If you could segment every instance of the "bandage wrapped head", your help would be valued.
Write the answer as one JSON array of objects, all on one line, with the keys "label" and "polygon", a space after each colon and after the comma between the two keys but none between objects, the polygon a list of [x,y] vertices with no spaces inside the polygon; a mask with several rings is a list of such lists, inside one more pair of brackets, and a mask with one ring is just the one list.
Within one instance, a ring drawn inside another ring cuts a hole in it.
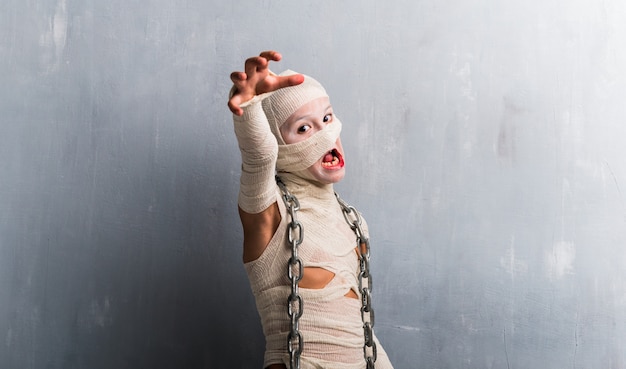
[{"label": "bandage wrapped head", "polygon": [[[270,128],[278,143],[278,156],[276,166],[277,172],[291,172],[305,177],[309,177],[306,170],[334,147],[341,131],[341,122],[335,117],[335,121],[305,140],[294,144],[286,144],[280,132],[281,125],[295,112],[303,105],[313,100],[328,96],[322,85],[311,77],[305,75],[304,82],[298,85],[280,89],[274,92],[262,102],[262,106],[269,122]],[[296,74],[296,72],[289,70],[279,74],[283,76]]]}]

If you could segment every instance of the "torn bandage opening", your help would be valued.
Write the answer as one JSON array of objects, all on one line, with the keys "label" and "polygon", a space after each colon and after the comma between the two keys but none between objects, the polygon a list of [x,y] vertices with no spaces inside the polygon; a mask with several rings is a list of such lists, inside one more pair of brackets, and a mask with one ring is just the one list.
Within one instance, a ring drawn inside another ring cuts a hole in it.
[{"label": "torn bandage opening", "polygon": [[[321,267],[303,267],[303,277],[298,286],[302,288],[320,290],[325,288],[337,277],[335,273]],[[350,288],[343,296],[358,299],[358,295],[354,290]]]}]

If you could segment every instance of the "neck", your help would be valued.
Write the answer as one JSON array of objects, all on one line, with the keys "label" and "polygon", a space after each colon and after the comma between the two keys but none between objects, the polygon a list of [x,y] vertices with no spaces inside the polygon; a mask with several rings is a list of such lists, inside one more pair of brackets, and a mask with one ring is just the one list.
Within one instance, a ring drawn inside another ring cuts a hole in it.
[{"label": "neck", "polygon": [[336,202],[334,191],[333,184],[324,184],[298,175],[294,173],[280,172],[277,174],[285,184],[290,192],[299,199],[311,198],[315,198],[322,201],[329,201]]}]

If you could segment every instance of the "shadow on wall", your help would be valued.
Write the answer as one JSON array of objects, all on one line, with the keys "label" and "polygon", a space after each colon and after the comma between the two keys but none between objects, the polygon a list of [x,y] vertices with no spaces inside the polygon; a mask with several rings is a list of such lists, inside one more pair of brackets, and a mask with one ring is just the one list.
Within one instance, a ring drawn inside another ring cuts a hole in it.
[{"label": "shadow on wall", "polygon": [[[147,215],[144,226],[152,232],[137,250],[128,255],[125,250],[133,247],[135,242],[126,242],[115,258],[129,260],[125,273],[116,273],[116,261],[100,265],[99,273],[109,274],[110,283],[117,288],[97,287],[97,291],[109,290],[112,297],[108,309],[105,300],[94,306],[104,306],[113,318],[108,321],[94,314],[100,311],[90,307],[91,321],[102,322],[100,339],[108,343],[104,349],[97,340],[78,352],[87,353],[93,348],[94,360],[87,359],[83,364],[94,369],[103,358],[118,358],[102,368],[247,368],[261,366],[264,343],[253,300],[241,261],[241,247],[240,230],[228,175],[220,173],[220,168],[208,168],[212,175],[199,174],[196,170],[161,173],[157,181],[171,189],[159,189],[156,193],[165,205],[157,215]],[[200,163],[185,164],[191,167],[202,168]],[[104,246],[109,242],[98,242]]]},{"label": "shadow on wall", "polygon": [[[50,160],[58,165],[42,165],[35,188],[19,189],[18,183],[8,182],[15,195],[7,203],[12,215],[1,225],[3,254],[10,256],[0,260],[10,288],[1,291],[0,328],[4,344],[0,346],[3,368],[111,368],[167,368],[248,368],[261,366],[264,346],[259,320],[241,261],[241,231],[237,216],[233,180],[227,165],[212,165],[210,150],[220,150],[219,144],[183,145],[162,154],[142,141],[142,132],[126,132],[126,137],[103,130],[86,146],[75,150],[76,159],[66,169],[62,158],[51,155],[46,159],[34,155],[32,160]],[[90,131],[78,132],[76,141],[89,141]],[[67,140],[61,131],[60,141]]]}]

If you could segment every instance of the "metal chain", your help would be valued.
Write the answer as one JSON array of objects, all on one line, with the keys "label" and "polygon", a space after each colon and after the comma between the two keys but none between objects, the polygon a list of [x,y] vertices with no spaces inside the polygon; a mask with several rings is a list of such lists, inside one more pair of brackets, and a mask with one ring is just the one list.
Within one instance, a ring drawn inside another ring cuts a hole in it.
[{"label": "metal chain", "polygon": [[[303,312],[303,300],[299,292],[299,283],[303,276],[303,265],[301,260],[298,256],[298,247],[302,243],[304,235],[303,225],[297,219],[297,212],[300,208],[299,202],[295,196],[290,193],[280,178],[276,175],[276,181],[281,191],[283,200],[289,214],[290,220],[287,233],[288,241],[291,246],[292,255],[288,262],[287,274],[291,284],[291,293],[288,298],[287,305],[288,314],[290,318],[290,328],[287,345],[290,358],[290,369],[300,369],[300,357],[303,350],[304,343],[302,335],[299,331],[299,320]],[[377,358],[377,348],[373,337],[374,313],[371,300],[372,284],[372,277],[369,270],[370,258],[370,246],[369,239],[363,230],[361,216],[354,207],[349,205],[335,193],[346,221],[355,234],[357,241],[360,267],[359,276],[359,289],[361,293],[361,315],[364,331],[364,345],[363,350],[366,363],[366,369],[375,369],[375,362]]]},{"label": "metal chain", "polygon": [[303,300],[299,292],[299,283],[303,276],[303,265],[301,260],[298,256],[298,247],[303,242],[304,230],[303,226],[297,219],[297,212],[300,208],[300,204],[296,197],[290,193],[280,178],[276,175],[276,181],[281,191],[283,199],[290,217],[287,234],[292,254],[287,266],[287,275],[291,283],[291,292],[288,298],[287,305],[287,309],[290,320],[290,330],[287,339],[287,344],[290,360],[290,369],[300,369],[300,358],[304,344],[302,335],[299,330],[299,320],[303,312]]},{"label": "metal chain", "polygon": [[373,334],[373,330],[375,319],[371,300],[372,284],[372,277],[369,270],[370,260],[370,246],[369,239],[363,230],[362,225],[362,218],[356,209],[345,202],[335,193],[335,195],[343,211],[344,218],[356,235],[357,239],[357,248],[359,256],[360,267],[359,278],[359,289],[361,293],[361,300],[362,304],[361,311],[361,315],[363,324],[365,341],[363,349],[367,369],[374,369],[377,356],[377,349]]}]

